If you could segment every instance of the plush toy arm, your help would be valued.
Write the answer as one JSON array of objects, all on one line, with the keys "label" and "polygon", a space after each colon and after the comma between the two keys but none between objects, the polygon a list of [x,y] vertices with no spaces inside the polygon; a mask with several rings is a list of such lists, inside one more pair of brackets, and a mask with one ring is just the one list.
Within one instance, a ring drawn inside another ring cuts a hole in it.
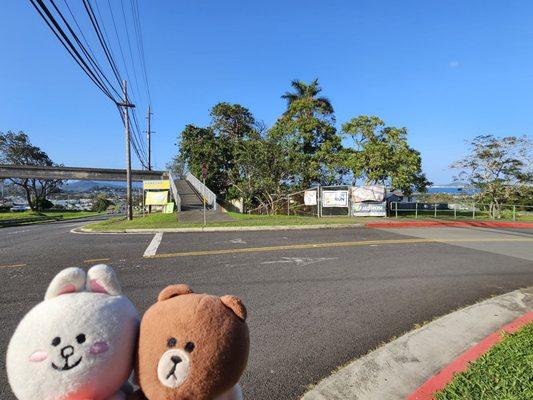
[{"label": "plush toy arm", "polygon": [[239,384],[234,385],[231,389],[215,399],[216,400],[243,400],[242,392],[241,388]]}]

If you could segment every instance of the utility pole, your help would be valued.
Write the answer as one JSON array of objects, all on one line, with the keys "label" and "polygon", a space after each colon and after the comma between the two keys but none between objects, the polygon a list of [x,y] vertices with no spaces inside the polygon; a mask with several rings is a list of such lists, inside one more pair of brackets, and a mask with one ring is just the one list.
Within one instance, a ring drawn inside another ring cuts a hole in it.
[{"label": "utility pole", "polygon": [[126,212],[128,221],[133,219],[132,198],[131,166],[131,138],[129,126],[129,121],[128,108],[133,108],[136,106],[128,102],[127,91],[127,84],[126,80],[123,80],[123,102],[117,104],[122,107],[124,115],[124,124],[126,140],[126,169],[127,173],[126,176],[127,187],[126,194]]},{"label": "utility pole", "polygon": [[147,133],[148,153],[148,170],[152,170],[151,157],[151,116],[152,114],[151,109],[151,105],[148,106],[147,121]]}]

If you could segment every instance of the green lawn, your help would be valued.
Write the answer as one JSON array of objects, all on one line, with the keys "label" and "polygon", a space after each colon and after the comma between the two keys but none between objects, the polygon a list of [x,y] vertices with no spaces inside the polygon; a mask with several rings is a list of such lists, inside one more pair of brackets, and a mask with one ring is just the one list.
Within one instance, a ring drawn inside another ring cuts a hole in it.
[{"label": "green lawn", "polygon": [[17,222],[24,223],[29,223],[50,221],[59,220],[65,220],[98,215],[102,213],[87,211],[47,211],[41,212],[25,211],[23,212],[0,212],[0,224],[9,222],[11,224],[17,224]]},{"label": "green lawn", "polygon": [[450,384],[436,396],[437,400],[533,400],[533,323],[530,323],[514,334],[506,335],[504,339],[476,361],[472,363],[467,371],[456,375]]},{"label": "green lawn", "polygon": [[[236,221],[220,222],[207,223],[207,227],[230,227],[253,226],[276,226],[299,225],[330,224],[351,224],[365,221],[369,219],[356,218],[343,216],[318,218],[314,217],[291,216],[281,215],[270,216],[264,215],[253,215],[233,213],[229,213]],[[145,217],[140,216],[129,222],[123,218],[115,218],[86,226],[91,229],[102,231],[122,231],[126,229],[144,229],[167,228],[185,228],[202,227],[202,224],[180,223],[176,218],[176,214],[162,214],[158,213],[149,215]]]}]

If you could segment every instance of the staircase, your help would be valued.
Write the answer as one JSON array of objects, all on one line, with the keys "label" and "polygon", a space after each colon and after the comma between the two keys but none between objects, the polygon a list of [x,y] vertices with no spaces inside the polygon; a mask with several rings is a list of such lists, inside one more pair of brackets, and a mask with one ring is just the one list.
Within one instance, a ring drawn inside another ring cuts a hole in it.
[{"label": "staircase", "polygon": [[177,179],[174,181],[179,195],[181,199],[181,207],[182,211],[201,209],[203,208],[202,196],[196,191],[189,181],[182,179]]}]

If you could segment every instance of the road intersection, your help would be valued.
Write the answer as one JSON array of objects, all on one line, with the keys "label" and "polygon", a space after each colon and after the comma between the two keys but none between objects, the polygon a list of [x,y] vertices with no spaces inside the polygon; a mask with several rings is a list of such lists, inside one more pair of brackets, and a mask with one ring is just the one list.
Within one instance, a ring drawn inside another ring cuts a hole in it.
[{"label": "road intersection", "polygon": [[135,234],[75,234],[70,231],[84,224],[79,221],[0,229],[0,281],[4,284],[0,296],[1,313],[0,322],[0,398],[13,400],[6,381],[4,363],[5,347],[18,321],[42,297],[48,283],[55,273],[64,267],[108,263],[117,270],[126,292],[142,312],[153,302],[162,287],[175,282],[187,283],[197,291],[219,294],[234,294],[242,298],[250,313],[251,347],[250,362],[242,382],[246,397],[256,399],[298,399],[308,386],[327,376],[336,368],[424,322],[481,299],[533,284],[533,231],[455,228],[409,229],[374,229],[364,228],[254,232]]}]

